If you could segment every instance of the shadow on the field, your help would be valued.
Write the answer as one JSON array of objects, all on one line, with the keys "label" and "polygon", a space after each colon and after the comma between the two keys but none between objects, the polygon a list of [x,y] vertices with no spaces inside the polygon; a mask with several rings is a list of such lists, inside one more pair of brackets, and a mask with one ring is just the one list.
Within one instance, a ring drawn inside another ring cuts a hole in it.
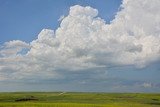
[{"label": "shadow on the field", "polygon": [[15,100],[15,102],[26,101],[38,101],[38,98],[37,98],[33,96],[28,96],[30,97],[23,98],[19,98]]}]

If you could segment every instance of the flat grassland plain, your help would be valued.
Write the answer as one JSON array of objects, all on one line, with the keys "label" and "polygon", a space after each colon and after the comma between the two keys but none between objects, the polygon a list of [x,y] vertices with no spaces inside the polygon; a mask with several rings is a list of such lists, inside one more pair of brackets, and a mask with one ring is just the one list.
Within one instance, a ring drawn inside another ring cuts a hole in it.
[{"label": "flat grassland plain", "polygon": [[160,93],[147,93],[149,94],[145,93],[90,93],[70,92],[25,92],[14,92],[12,93],[0,93],[0,107],[160,107]]}]

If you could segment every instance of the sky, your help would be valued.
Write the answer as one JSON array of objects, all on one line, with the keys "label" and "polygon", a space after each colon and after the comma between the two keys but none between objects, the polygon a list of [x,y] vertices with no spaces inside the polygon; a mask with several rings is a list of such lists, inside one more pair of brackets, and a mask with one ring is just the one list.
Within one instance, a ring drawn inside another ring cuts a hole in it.
[{"label": "sky", "polygon": [[160,92],[160,11],[160,0],[154,0],[93,0],[13,0],[0,0],[0,92],[21,91],[68,91],[91,92]]},{"label": "sky", "polygon": [[54,30],[59,27],[60,22],[58,20],[61,16],[66,15],[68,14],[70,6],[77,5],[77,4],[83,6],[88,6],[88,5],[98,9],[99,11],[99,16],[103,18],[109,23],[114,17],[114,16],[119,8],[120,4],[121,4],[121,0],[101,0],[101,2],[99,2],[99,0],[52,0],[40,0],[42,1],[36,0],[14,0],[16,1],[10,0],[0,0],[0,30],[1,28],[0,36],[1,34],[0,44],[2,44],[5,42],[12,40],[17,40],[15,39],[22,40],[27,42],[31,42],[34,39],[36,39],[38,34],[42,29],[46,28],[50,29],[54,29]]}]

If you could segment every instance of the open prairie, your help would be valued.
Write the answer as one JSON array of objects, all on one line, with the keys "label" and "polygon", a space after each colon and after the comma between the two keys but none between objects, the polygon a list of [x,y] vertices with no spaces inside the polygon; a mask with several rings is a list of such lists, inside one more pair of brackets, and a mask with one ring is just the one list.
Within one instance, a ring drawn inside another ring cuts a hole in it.
[{"label": "open prairie", "polygon": [[152,94],[142,93],[88,93],[68,92],[15,92],[13,93],[0,93],[0,107],[159,107],[160,105],[160,94],[156,93]]}]

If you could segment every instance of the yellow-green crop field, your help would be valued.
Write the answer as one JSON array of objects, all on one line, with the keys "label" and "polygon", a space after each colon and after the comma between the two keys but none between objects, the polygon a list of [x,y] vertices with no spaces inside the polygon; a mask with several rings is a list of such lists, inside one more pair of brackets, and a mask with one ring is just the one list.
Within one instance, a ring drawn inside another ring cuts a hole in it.
[{"label": "yellow-green crop field", "polygon": [[79,93],[69,92],[65,93],[57,92],[16,92],[12,93],[0,93],[0,107],[160,107],[160,94],[156,93],[153,94],[149,93]]}]

